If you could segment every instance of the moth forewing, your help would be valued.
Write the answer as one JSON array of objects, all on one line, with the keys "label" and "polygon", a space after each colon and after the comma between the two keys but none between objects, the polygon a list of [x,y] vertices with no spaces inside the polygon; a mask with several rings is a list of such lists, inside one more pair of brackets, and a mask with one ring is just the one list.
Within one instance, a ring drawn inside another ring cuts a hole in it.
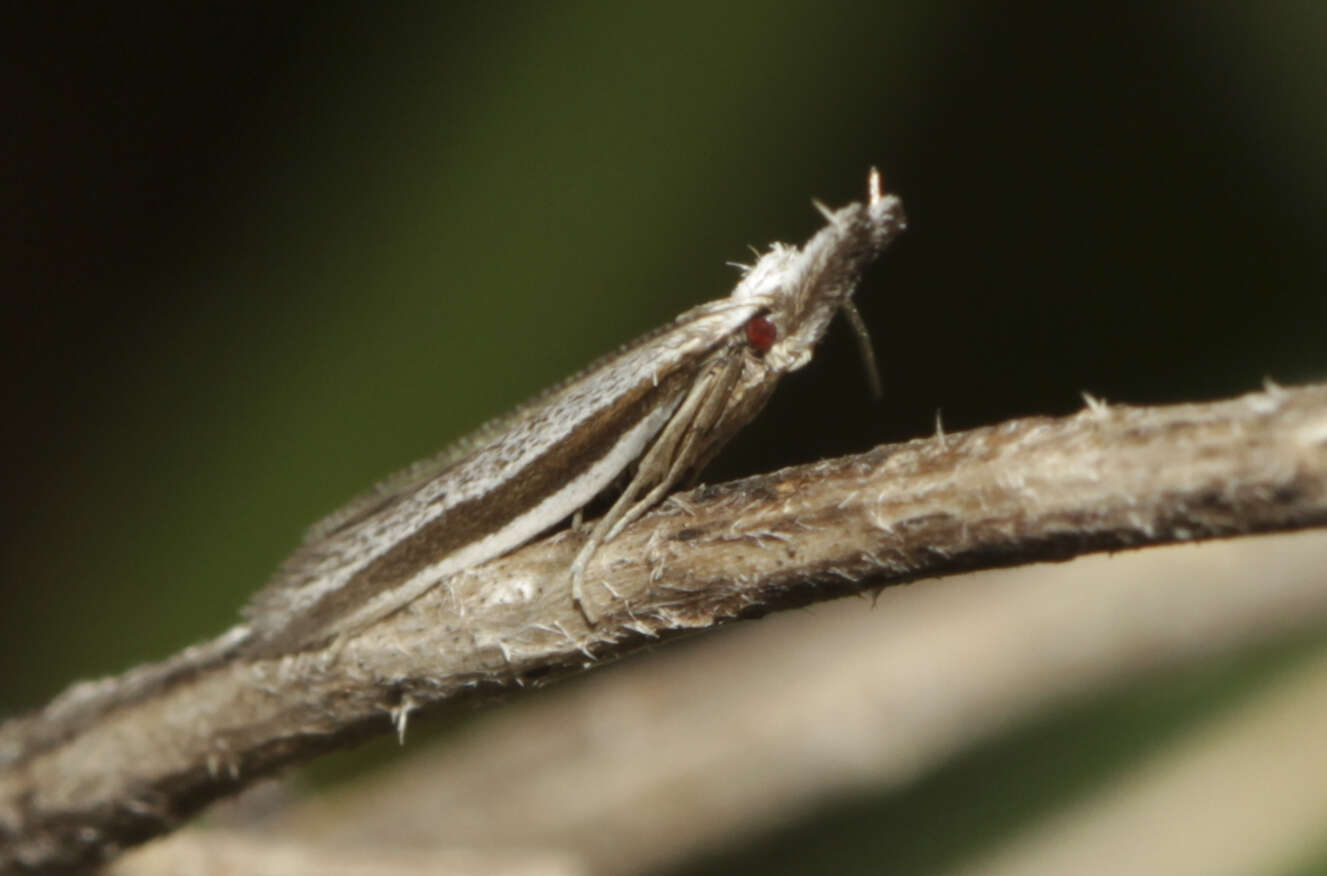
[{"label": "moth forewing", "polygon": [[730,296],[689,309],[669,324],[603,358],[426,463],[414,466],[322,521],[246,609],[250,633],[244,648],[253,656],[272,656],[318,646],[337,636],[350,634],[401,608],[447,578],[509,552],[575,514],[629,474],[608,512],[593,524],[569,573],[569,594],[593,623],[584,585],[596,548],[661,501],[673,487],[699,470],[732,435],[759,412],[782,374],[805,365],[831,319],[851,296],[863,270],[905,225],[899,199],[881,192],[878,174],[872,171],[868,201],[825,212],[829,222],[800,249],[777,244],[748,268]]}]

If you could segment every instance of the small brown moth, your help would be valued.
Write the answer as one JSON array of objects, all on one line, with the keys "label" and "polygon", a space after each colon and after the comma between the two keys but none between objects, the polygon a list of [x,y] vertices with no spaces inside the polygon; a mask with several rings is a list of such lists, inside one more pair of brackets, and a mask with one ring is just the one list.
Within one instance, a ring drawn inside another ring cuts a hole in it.
[{"label": "small brown moth", "polygon": [[749,267],[729,297],[693,307],[668,324],[605,357],[443,451],[388,480],[312,527],[301,545],[245,610],[250,630],[244,649],[254,655],[270,656],[310,648],[362,628],[400,608],[450,576],[507,553],[578,513],[593,500],[627,479],[607,512],[593,524],[569,571],[569,594],[592,623],[595,615],[586,593],[586,569],[597,548],[661,501],[676,485],[695,476],[727,441],[761,410],[782,375],[806,365],[834,315],[843,311],[863,339],[865,329],[851,299],[863,271],[906,224],[899,198],[882,192],[879,173],[870,172],[867,201],[832,210],[815,203],[828,223],[801,248],[776,244]]}]

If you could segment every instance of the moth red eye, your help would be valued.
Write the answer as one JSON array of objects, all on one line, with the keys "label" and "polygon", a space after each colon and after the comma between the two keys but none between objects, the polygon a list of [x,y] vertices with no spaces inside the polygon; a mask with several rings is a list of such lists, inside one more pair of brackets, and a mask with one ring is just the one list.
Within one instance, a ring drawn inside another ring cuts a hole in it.
[{"label": "moth red eye", "polygon": [[762,353],[766,352],[771,348],[778,338],[778,331],[774,324],[765,316],[758,315],[751,318],[746,324],[745,328],[748,341],[753,348]]}]

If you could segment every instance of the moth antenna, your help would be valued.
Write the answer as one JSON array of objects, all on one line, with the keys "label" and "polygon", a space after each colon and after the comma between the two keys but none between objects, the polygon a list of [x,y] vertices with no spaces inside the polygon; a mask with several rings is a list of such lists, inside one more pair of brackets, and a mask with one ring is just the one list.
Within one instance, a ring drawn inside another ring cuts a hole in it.
[{"label": "moth antenna", "polygon": [[817,211],[831,224],[837,224],[835,213],[826,205],[821,201],[817,199],[812,199],[812,204]]},{"label": "moth antenna", "polygon": [[846,298],[841,306],[856,339],[872,399],[878,402],[883,396],[882,383],[868,328],[863,318],[851,298]]}]

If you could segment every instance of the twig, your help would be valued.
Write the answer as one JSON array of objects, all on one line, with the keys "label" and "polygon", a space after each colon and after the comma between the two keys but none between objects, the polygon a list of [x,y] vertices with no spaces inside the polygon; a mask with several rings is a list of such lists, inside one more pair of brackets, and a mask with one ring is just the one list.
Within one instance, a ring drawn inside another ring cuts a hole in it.
[{"label": "twig", "polygon": [[[372,861],[374,874],[407,849],[419,864],[399,873],[480,872],[487,876],[526,876],[525,861],[538,860],[541,874],[622,876],[686,870],[689,862],[718,853],[730,870],[734,847],[784,860],[783,870],[814,869],[815,849],[835,848],[856,829],[840,823],[878,819],[883,807],[904,817],[880,823],[871,843],[907,862],[931,846],[914,803],[944,811],[927,779],[947,764],[949,803],[961,809],[985,780],[954,761],[976,746],[1038,724],[1052,762],[1056,745],[1081,746],[1082,723],[1036,720],[1107,696],[1090,731],[1095,744],[1137,725],[1107,716],[1137,706],[1137,695],[1108,696],[1126,687],[1170,690],[1174,676],[1209,678],[1234,664],[1268,666],[1268,654],[1298,653],[1327,624],[1327,528],[1079,558],[1075,561],[973,573],[885,591],[878,600],[851,598],[775,615],[596,674],[594,678],[469,718],[351,781],[301,794],[298,781],[264,783],[205,821],[116,860],[115,876],[207,876],[216,860],[243,850],[252,858],[229,869],[321,875],[348,861]],[[1322,722],[1298,721],[1238,763],[1210,764],[1225,793],[1158,820],[1148,805],[1135,821],[1114,818],[1103,832],[1128,847],[1151,828],[1149,843],[1189,849],[1189,859],[1222,861],[1207,844],[1177,842],[1174,834],[1198,838],[1213,811],[1242,820],[1229,838],[1241,848],[1237,860],[1291,859],[1320,833],[1321,807],[1306,787],[1327,788],[1327,751],[1314,762]],[[1244,722],[1285,675],[1254,671],[1259,691],[1246,699],[1237,683],[1221,711]],[[1169,733],[1158,755],[1207,736],[1208,723],[1191,714]],[[1056,824],[1065,805],[1025,829],[1032,837]],[[1251,809],[1278,826],[1250,837]],[[1131,782],[1131,767],[1121,765],[1102,790]],[[819,824],[808,848],[790,839]],[[1120,855],[1096,853],[1083,860],[1112,861]],[[459,867],[458,852],[471,856],[470,869]],[[1174,861],[1149,872],[1173,874]],[[1063,864],[1040,872],[1078,872]],[[1271,761],[1285,766],[1278,784]]]},{"label": "twig", "polygon": [[1150,409],[1092,406],[1072,418],[1026,420],[905,444],[692,492],[629,528],[603,550],[589,570],[590,598],[599,600],[600,622],[590,629],[568,598],[565,573],[580,536],[566,531],[451,581],[366,631],[329,649],[260,662],[241,661],[231,654],[235,633],[162,665],[70,691],[41,712],[0,727],[0,866],[57,867],[102,860],[135,842],[170,829],[203,805],[262,775],[374,733],[397,732],[413,711],[565,675],[679,633],[836,596],[959,571],[1061,559],[1093,551],[1311,526],[1327,523],[1327,386],[1288,390],[1276,388],[1230,401]]}]

